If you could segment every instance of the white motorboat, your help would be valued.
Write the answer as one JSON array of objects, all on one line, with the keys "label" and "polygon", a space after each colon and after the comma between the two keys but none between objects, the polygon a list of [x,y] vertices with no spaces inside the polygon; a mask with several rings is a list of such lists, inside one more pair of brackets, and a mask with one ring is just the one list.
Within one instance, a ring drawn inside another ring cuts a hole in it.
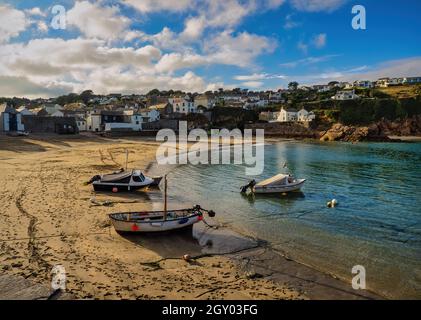
[{"label": "white motorboat", "polygon": [[144,175],[141,170],[134,170],[126,171],[122,170],[121,172],[103,175],[99,175],[92,177],[88,184],[92,184],[95,191],[111,191],[115,192],[126,191],[135,191],[149,186],[153,186],[160,181],[162,177],[155,177],[157,178],[149,177]]},{"label": "white motorboat", "polygon": [[279,174],[262,182],[257,183],[253,180],[246,186],[242,187],[242,192],[245,193],[249,187],[253,193],[286,193],[290,192],[299,191],[304,184],[307,179],[298,179],[294,178],[291,174]]}]

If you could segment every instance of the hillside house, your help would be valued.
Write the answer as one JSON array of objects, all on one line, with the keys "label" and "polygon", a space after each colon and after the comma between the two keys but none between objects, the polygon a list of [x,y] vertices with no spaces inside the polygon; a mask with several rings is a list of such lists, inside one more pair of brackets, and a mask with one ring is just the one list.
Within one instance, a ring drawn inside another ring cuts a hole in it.
[{"label": "hillside house", "polygon": [[297,120],[301,122],[310,122],[314,120],[315,120],[316,117],[313,111],[308,112],[306,109],[303,108],[297,112]]},{"label": "hillside house", "polygon": [[337,100],[341,101],[348,100],[352,100],[359,99],[359,96],[355,94],[355,90],[351,90],[353,91],[341,91],[337,92],[335,96],[332,97],[332,100]]},{"label": "hillside house", "polygon": [[34,113],[29,109],[25,106],[22,106],[18,108],[17,111],[18,112],[23,116],[27,116],[34,115]]},{"label": "hillside house", "polygon": [[294,122],[298,120],[297,115],[297,111],[294,109],[285,109],[282,107],[275,121],[278,122]]},{"label": "hillside house", "polygon": [[183,97],[173,97],[169,98],[168,102],[172,105],[174,114],[175,113],[182,113],[184,114],[195,113],[198,111],[197,110],[194,103],[191,98],[187,95]]},{"label": "hillside house", "polygon": [[364,80],[357,80],[359,81],[355,81],[353,85],[355,86],[353,87],[369,89],[374,87],[374,83],[372,81]]}]

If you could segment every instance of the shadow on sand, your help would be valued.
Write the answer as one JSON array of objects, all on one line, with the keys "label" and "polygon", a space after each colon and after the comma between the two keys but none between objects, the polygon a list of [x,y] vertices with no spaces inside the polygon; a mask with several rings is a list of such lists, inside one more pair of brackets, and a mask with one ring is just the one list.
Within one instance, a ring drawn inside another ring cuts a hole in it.
[{"label": "shadow on sand", "polygon": [[201,223],[184,229],[168,232],[137,234],[129,234],[131,233],[120,234],[121,236],[137,245],[139,245],[156,253],[163,258],[181,258],[183,255],[188,254],[193,257],[203,255],[215,255],[228,254],[256,247],[258,243],[256,240],[242,236],[228,229],[224,228],[216,229],[210,228]]}]

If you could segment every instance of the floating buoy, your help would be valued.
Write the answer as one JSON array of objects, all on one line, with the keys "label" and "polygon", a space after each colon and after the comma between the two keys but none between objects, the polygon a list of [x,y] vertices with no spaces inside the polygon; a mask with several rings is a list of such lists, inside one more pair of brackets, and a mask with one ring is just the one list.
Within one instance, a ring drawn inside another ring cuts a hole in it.
[{"label": "floating buoy", "polygon": [[113,187],[112,191],[113,193],[117,193],[118,192],[118,188],[117,187]]},{"label": "floating buoy", "polygon": [[282,196],[287,196],[287,193],[282,193]]},{"label": "floating buoy", "polygon": [[336,199],[332,199],[334,200],[328,202],[327,205],[327,207],[332,208],[336,207],[338,205],[338,201]]}]

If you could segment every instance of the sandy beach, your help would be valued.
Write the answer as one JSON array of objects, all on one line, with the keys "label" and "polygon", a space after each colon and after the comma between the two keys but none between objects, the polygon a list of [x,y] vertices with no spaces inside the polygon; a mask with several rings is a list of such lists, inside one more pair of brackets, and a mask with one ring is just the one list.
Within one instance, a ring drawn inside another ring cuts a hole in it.
[{"label": "sandy beach", "polygon": [[[374,294],[353,291],[350,284],[321,273],[273,252],[268,244],[258,240],[245,237],[221,226],[217,218],[208,222],[221,227],[212,229],[203,224],[181,233],[143,237],[118,235],[110,225],[107,213],[161,208],[163,204],[150,201],[159,190],[150,190],[128,194],[95,194],[91,186],[83,184],[93,175],[117,170],[124,166],[126,149],[130,150],[129,167],[148,170],[155,157],[155,152],[158,145],[154,139],[140,138],[105,139],[101,137],[80,135],[76,136],[46,136],[14,137],[0,136],[0,181],[2,185],[0,224],[0,273],[20,276],[47,285],[51,282],[51,269],[56,265],[64,265],[67,278],[66,291],[79,299],[356,299],[377,298]],[[180,258],[189,253],[194,259],[189,263]],[[112,202],[111,206],[97,205],[106,200]],[[184,204],[170,204],[180,207]],[[94,196],[96,203],[91,202]]]}]

